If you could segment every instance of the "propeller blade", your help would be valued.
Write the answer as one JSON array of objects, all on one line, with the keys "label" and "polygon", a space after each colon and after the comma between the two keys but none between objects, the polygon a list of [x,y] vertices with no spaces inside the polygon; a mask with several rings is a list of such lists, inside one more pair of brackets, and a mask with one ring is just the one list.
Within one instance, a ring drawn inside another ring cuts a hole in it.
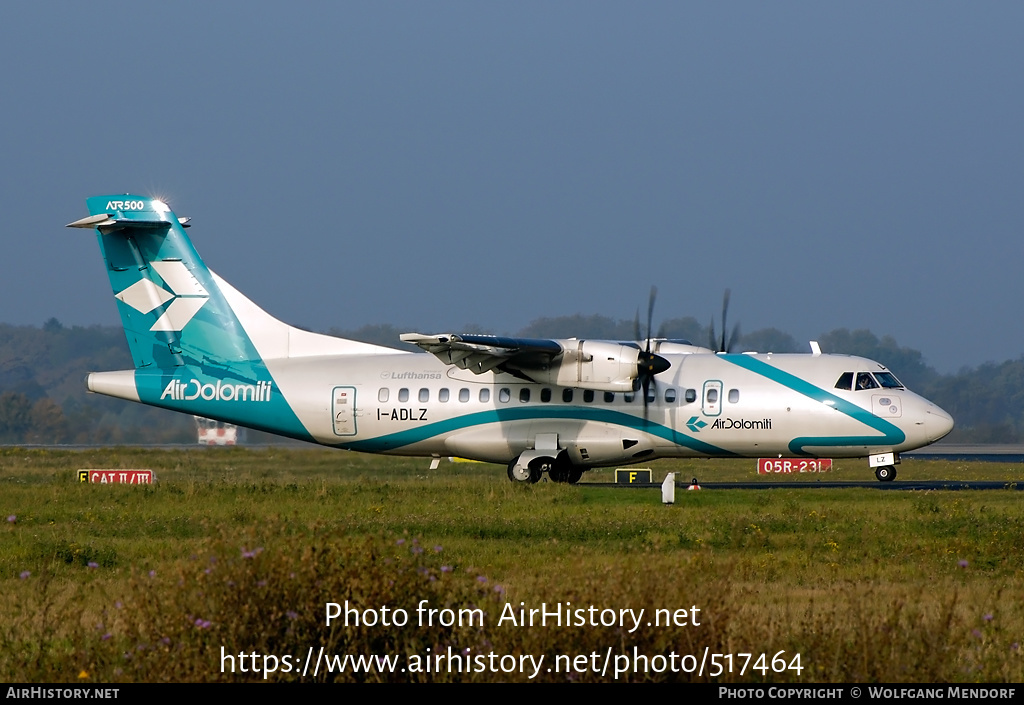
[{"label": "propeller blade", "polygon": [[[638,354],[636,380],[640,384],[636,385],[642,390],[644,409],[644,421],[648,419],[648,410],[652,385],[656,387],[655,376],[669,369],[671,365],[666,359],[651,352],[652,340],[653,313],[657,294],[657,287],[652,285],[649,296],[644,350]],[[637,311],[634,326],[637,340],[640,340],[640,330],[639,311]]]},{"label": "propeller blade", "polygon": [[736,349],[737,344],[740,336],[740,325],[738,322],[734,327],[731,333],[726,347],[725,352],[731,352]]},{"label": "propeller blade", "polygon": [[727,288],[724,293],[721,320],[721,335],[719,339],[716,335],[714,319],[713,317],[709,326],[709,332],[710,348],[716,352],[723,353],[728,353],[734,348],[738,341],[740,336],[740,328],[738,322],[733,328],[731,334],[728,334],[727,318],[731,295],[731,290]]},{"label": "propeller blade", "polygon": [[647,333],[647,341],[646,350],[649,354],[651,345],[651,336],[653,312],[657,291],[657,287],[652,285],[649,298],[646,335]]},{"label": "propeller blade", "polygon": [[727,315],[731,294],[731,290],[727,288],[724,293],[723,300],[721,342],[718,351],[721,352],[729,352],[726,345],[727,323]]},{"label": "propeller blade", "polygon": [[643,391],[644,417],[647,421],[648,408],[651,400],[650,392],[652,385],[656,388],[655,376],[669,369],[672,365],[668,360],[656,354],[644,351],[638,354],[637,371],[637,377],[640,381],[640,385]]}]

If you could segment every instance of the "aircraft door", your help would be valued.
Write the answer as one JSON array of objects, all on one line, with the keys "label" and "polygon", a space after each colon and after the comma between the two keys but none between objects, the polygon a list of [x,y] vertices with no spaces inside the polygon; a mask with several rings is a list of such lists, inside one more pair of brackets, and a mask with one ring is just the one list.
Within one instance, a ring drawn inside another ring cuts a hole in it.
[{"label": "aircraft door", "polygon": [[705,382],[703,390],[702,405],[702,411],[705,416],[714,417],[720,415],[722,410],[721,398],[723,385],[721,381],[715,380],[710,380]]},{"label": "aircraft door", "polygon": [[356,388],[352,386],[338,386],[333,388],[332,399],[332,405],[333,427],[335,435],[342,436],[349,436],[356,435]]}]

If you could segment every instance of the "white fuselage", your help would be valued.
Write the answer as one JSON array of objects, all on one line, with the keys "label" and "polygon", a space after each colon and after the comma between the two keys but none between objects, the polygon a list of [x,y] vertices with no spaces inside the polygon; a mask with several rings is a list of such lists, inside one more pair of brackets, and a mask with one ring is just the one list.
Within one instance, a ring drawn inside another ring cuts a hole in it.
[{"label": "white fuselage", "polygon": [[926,445],[949,433],[953,419],[931,402],[903,388],[835,389],[842,373],[884,370],[883,366],[862,358],[834,355],[724,355],[708,354],[665,355],[672,367],[657,377],[646,411],[642,391],[631,395],[535,384],[501,372],[474,373],[444,364],[429,354],[405,354],[311,358],[267,362],[281,392],[316,442],[356,450],[418,456],[458,456],[506,464],[524,451],[547,445],[566,450],[574,464],[582,466],[614,465],[660,457],[779,456],[863,457],[880,452],[901,452]]}]

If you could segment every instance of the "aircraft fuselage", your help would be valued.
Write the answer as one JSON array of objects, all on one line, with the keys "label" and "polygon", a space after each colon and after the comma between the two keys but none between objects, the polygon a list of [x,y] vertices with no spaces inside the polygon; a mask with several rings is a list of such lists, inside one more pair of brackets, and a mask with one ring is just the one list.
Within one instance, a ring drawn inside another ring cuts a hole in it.
[{"label": "aircraft fuselage", "polygon": [[[865,457],[878,452],[900,452],[922,447],[947,434],[952,426],[952,419],[934,404],[905,388],[836,389],[836,381],[845,373],[885,371],[883,365],[853,356],[796,354],[667,354],[672,368],[656,377],[645,411],[642,391],[626,394],[535,384],[499,371],[479,374],[445,365],[429,354],[400,354],[328,356],[265,361],[270,374],[266,381],[242,382],[205,375],[182,366],[173,377],[161,376],[156,384],[137,384],[145,403],[242,424],[350,450],[413,456],[455,456],[507,464],[523,452],[547,443],[567,452],[574,465],[589,467],[624,464],[662,457]],[[293,428],[271,412],[275,403],[286,403],[300,423]],[[95,373],[89,386],[100,392],[104,376],[123,373]]]},{"label": "aircraft fuselage", "polygon": [[303,331],[275,319],[206,267],[183,228],[188,224],[161,201],[139,196],[101,196],[87,199],[90,215],[68,225],[95,231],[136,369],[90,374],[87,384],[91,391],[349,450],[425,457],[455,456],[506,464],[510,479],[534,482],[545,472],[558,481],[575,482],[587,468],[633,463],[663,457],[869,457],[880,479],[893,479],[898,453],[930,444],[952,430],[952,419],[934,404],[904,388],[884,366],[864,358],[821,354],[813,344],[811,354],[720,354],[679,341],[542,340],[475,335],[407,333],[400,336],[430,354],[416,354]]}]

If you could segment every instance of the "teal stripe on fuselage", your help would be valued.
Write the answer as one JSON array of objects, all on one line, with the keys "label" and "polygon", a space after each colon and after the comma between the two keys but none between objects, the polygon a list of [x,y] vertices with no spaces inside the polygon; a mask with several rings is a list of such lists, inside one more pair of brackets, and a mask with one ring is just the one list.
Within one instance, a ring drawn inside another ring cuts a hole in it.
[{"label": "teal stripe on fuselage", "polygon": [[622,412],[582,407],[531,406],[518,408],[497,409],[463,415],[411,429],[370,439],[339,445],[349,450],[369,452],[382,452],[397,449],[436,437],[478,426],[504,422],[551,419],[601,422],[623,427],[654,435],[707,456],[736,457],[735,453],[698,440],[661,424]]},{"label": "teal stripe on fuselage", "polygon": [[822,446],[897,445],[905,441],[906,435],[899,427],[846,400],[789,373],[768,364],[750,355],[731,355],[719,355],[724,360],[771,380],[811,399],[831,407],[879,432],[883,436],[827,436],[815,437],[811,436],[794,438],[789,444],[790,451],[796,455],[814,455],[804,449],[808,446]]},{"label": "teal stripe on fuselage", "polygon": [[241,362],[211,363],[205,367],[185,366],[168,369],[135,369],[136,388],[140,401],[146,404],[216,419],[305,441],[315,442],[280,391],[275,380],[261,360]]}]

